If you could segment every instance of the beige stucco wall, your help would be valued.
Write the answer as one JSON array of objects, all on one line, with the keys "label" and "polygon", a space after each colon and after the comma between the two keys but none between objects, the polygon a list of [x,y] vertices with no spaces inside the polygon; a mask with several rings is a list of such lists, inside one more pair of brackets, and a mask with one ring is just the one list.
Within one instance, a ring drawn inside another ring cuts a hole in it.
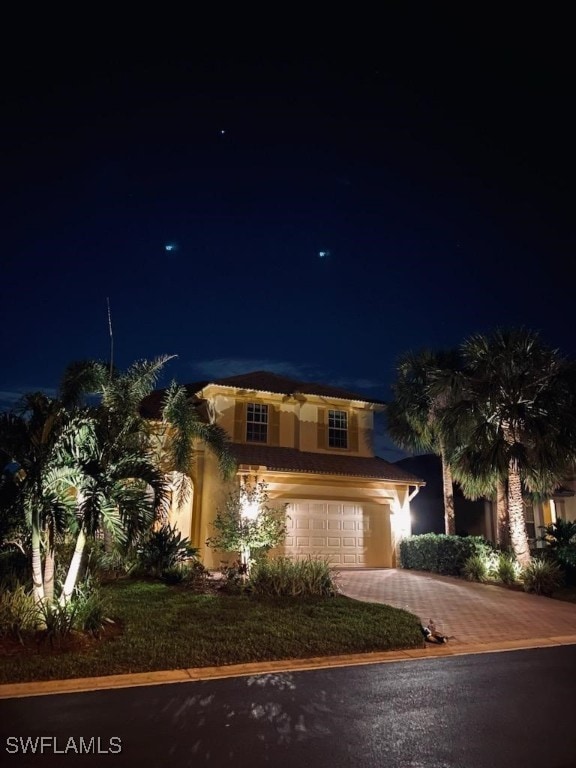
[{"label": "beige stucco wall", "polygon": [[[251,402],[266,404],[278,410],[279,414],[280,436],[279,446],[297,448],[303,451],[318,452],[343,453],[347,455],[373,456],[373,411],[370,405],[355,401],[350,405],[345,401],[331,400],[314,396],[297,398],[257,392],[251,393],[240,393],[231,390],[227,392],[212,385],[207,387],[202,394],[209,402],[217,423],[230,434],[234,436],[235,403],[239,400],[246,403]],[[326,449],[318,445],[319,415],[320,409],[325,410],[329,409],[344,410],[357,419],[358,433],[358,451]]]},{"label": "beige stucco wall", "polygon": [[[362,506],[363,511],[369,518],[371,534],[369,547],[366,552],[366,566],[393,567],[396,563],[396,551],[400,537],[408,533],[405,528],[406,516],[408,487],[374,481],[322,475],[294,475],[261,471],[255,479],[266,483],[271,505],[280,505],[289,500],[316,500],[354,503]],[[196,526],[192,523],[192,543],[200,548],[202,560],[206,567],[213,569],[218,568],[222,560],[233,560],[229,553],[217,553],[206,546],[206,539],[214,533],[212,525],[219,507],[223,507],[227,494],[233,487],[232,483],[224,484],[219,474],[216,462],[207,451],[204,458],[201,502],[198,498],[198,487],[194,509]]]},{"label": "beige stucco wall", "polygon": [[[575,496],[557,497],[555,500],[556,516],[567,521],[576,521],[576,494]],[[562,486],[576,493],[576,477],[571,477],[562,481]]]},{"label": "beige stucco wall", "polygon": [[218,568],[221,557],[206,546],[206,540],[215,533],[212,524],[219,508],[223,508],[228,494],[235,486],[238,480],[224,481],[220,473],[216,459],[210,451],[206,450],[194,468],[195,484],[195,500],[191,530],[191,543],[200,548],[200,556],[205,566],[209,568]]}]

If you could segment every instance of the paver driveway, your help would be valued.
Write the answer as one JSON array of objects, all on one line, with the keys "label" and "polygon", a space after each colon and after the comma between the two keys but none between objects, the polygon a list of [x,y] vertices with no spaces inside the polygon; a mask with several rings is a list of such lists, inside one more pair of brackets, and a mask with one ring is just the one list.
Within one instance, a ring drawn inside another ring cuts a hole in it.
[{"label": "paver driveway", "polygon": [[432,618],[440,631],[451,637],[450,646],[489,644],[511,641],[530,641],[543,639],[576,644],[576,605],[491,585],[485,585],[433,574],[399,569],[361,570],[341,570],[338,579],[342,591],[350,597],[371,602],[384,603],[407,610],[419,616],[424,625]]}]

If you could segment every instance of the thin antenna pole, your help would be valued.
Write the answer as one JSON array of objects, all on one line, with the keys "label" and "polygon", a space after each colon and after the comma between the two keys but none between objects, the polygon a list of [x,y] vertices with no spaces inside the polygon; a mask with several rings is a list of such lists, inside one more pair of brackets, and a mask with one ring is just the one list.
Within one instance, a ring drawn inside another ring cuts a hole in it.
[{"label": "thin antenna pole", "polygon": [[110,302],[109,297],[107,297],[107,303],[108,319],[110,342],[110,379],[112,378],[113,368],[113,356],[114,352],[113,339],[113,333],[111,317],[111,313]]}]

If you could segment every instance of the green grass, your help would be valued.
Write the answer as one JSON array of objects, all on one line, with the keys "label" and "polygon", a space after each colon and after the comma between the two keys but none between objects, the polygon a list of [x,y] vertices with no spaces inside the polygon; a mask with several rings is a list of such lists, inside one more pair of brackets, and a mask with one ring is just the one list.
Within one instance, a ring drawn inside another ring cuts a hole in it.
[{"label": "green grass", "polygon": [[110,639],[104,639],[80,650],[65,650],[39,653],[36,645],[8,655],[0,655],[0,683],[103,675],[308,657],[420,647],[423,643],[419,620],[408,612],[388,606],[359,602],[343,596],[301,599],[295,598],[262,599],[244,595],[237,596],[218,594],[195,595],[186,590],[159,583],[129,581],[110,584],[104,588],[111,607],[110,614],[122,624],[123,632]]}]

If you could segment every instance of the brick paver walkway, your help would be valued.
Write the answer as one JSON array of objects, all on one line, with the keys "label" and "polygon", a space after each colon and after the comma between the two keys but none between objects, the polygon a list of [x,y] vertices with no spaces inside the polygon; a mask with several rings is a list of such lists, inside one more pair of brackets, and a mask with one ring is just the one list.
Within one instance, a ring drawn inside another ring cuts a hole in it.
[{"label": "brick paver walkway", "polygon": [[355,599],[386,604],[405,609],[418,616],[425,625],[432,617],[441,633],[452,637],[450,645],[495,643],[509,641],[551,638],[576,643],[576,605],[491,585],[485,585],[433,574],[396,569],[376,570],[341,570],[338,579],[342,592]]}]

